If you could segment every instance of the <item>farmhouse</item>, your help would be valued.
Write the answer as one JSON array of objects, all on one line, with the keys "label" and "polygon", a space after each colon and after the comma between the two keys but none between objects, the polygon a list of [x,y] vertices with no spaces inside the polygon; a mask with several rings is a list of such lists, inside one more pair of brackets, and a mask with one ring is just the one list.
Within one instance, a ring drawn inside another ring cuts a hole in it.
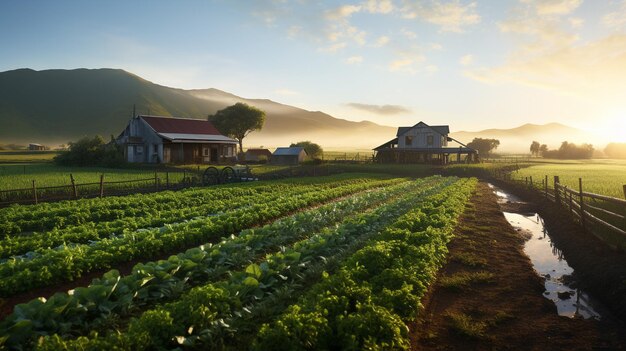
[{"label": "farmhouse", "polygon": [[247,161],[252,162],[256,162],[265,160],[266,161],[270,161],[272,156],[272,153],[267,149],[263,149],[259,148],[257,149],[249,149],[245,152],[244,156],[244,160]]},{"label": "farmhouse", "polygon": [[167,163],[220,163],[236,157],[236,140],[223,135],[207,120],[168,117],[139,115],[131,119],[125,129],[116,139],[117,144],[124,146],[124,156],[128,162]]},{"label": "farmhouse", "polygon": [[[377,162],[384,163],[433,163],[446,164],[452,161],[450,156],[455,155],[455,162],[476,162],[478,159],[477,151],[448,136],[449,132],[449,126],[445,125],[435,126],[430,126],[423,122],[420,122],[411,127],[399,127],[395,138],[373,149],[375,152],[375,158]],[[450,147],[448,142],[455,142],[460,145],[457,147]]]},{"label": "farmhouse", "polygon": [[305,160],[307,154],[303,147],[278,147],[272,155],[272,159],[271,163],[281,165],[296,165]]}]

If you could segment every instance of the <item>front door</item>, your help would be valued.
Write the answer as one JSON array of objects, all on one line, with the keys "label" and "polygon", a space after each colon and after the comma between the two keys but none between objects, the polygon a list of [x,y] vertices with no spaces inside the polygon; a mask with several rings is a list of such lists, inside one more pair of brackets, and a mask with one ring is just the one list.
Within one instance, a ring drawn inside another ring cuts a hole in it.
[{"label": "front door", "polygon": [[214,146],[210,148],[210,158],[212,162],[219,162],[218,154],[218,150],[217,146]]}]

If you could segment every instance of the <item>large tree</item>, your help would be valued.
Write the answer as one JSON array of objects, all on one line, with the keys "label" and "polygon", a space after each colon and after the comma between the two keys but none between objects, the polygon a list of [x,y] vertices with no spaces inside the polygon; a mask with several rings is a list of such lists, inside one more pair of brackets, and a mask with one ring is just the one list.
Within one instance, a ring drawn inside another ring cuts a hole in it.
[{"label": "large tree", "polygon": [[210,115],[208,118],[221,133],[237,140],[239,144],[239,151],[243,153],[243,140],[251,131],[259,130],[263,127],[265,119],[265,112],[255,107],[242,103],[238,103],[218,111],[214,115]]},{"label": "large tree", "polygon": [[479,155],[486,156],[490,154],[492,150],[496,149],[500,144],[499,140],[495,139],[474,138],[472,142],[468,143],[467,146],[478,151]]}]

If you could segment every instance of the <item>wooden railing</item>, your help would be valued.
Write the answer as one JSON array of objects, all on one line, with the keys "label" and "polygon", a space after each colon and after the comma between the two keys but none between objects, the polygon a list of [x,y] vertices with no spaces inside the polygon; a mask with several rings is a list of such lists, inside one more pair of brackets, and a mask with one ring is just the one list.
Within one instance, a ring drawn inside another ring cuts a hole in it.
[{"label": "wooden railing", "polygon": [[[579,178],[578,189],[574,189],[562,184],[559,175],[550,180],[547,175],[539,181],[529,177],[522,179],[514,179],[509,172],[494,171],[492,175],[496,178],[540,192],[549,200],[566,209],[567,213],[584,228],[604,241],[602,233],[611,232],[620,236],[626,241],[626,200],[599,194],[584,191],[582,178]],[[626,184],[623,185],[624,195],[626,199]]]},{"label": "wooden railing", "polygon": [[34,180],[31,181],[31,187],[18,189],[0,190],[0,208],[14,204],[36,204],[41,202],[45,202],[75,199],[125,195],[135,193],[141,193],[152,192],[171,189],[180,189],[188,187],[200,185],[200,177],[188,172],[179,172],[185,175],[178,181],[170,181],[170,173],[166,172],[162,174],[155,173],[153,177],[119,181],[105,181],[105,174],[100,175],[100,180],[97,182],[83,183],[76,183],[74,177],[70,174],[70,184],[57,186],[41,186]]}]

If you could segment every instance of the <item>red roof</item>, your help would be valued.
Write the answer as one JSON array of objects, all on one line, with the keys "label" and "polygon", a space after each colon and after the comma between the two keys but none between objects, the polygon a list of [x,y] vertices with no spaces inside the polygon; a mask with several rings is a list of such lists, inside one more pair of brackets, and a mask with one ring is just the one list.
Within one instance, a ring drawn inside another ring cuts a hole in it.
[{"label": "red roof", "polygon": [[255,155],[263,155],[270,156],[273,154],[267,149],[249,149],[245,152],[247,153]]},{"label": "red roof", "polygon": [[152,128],[158,133],[169,133],[192,134],[222,135],[214,126],[212,123],[206,120],[196,119],[191,119],[168,117],[146,116],[138,116],[141,118]]}]

